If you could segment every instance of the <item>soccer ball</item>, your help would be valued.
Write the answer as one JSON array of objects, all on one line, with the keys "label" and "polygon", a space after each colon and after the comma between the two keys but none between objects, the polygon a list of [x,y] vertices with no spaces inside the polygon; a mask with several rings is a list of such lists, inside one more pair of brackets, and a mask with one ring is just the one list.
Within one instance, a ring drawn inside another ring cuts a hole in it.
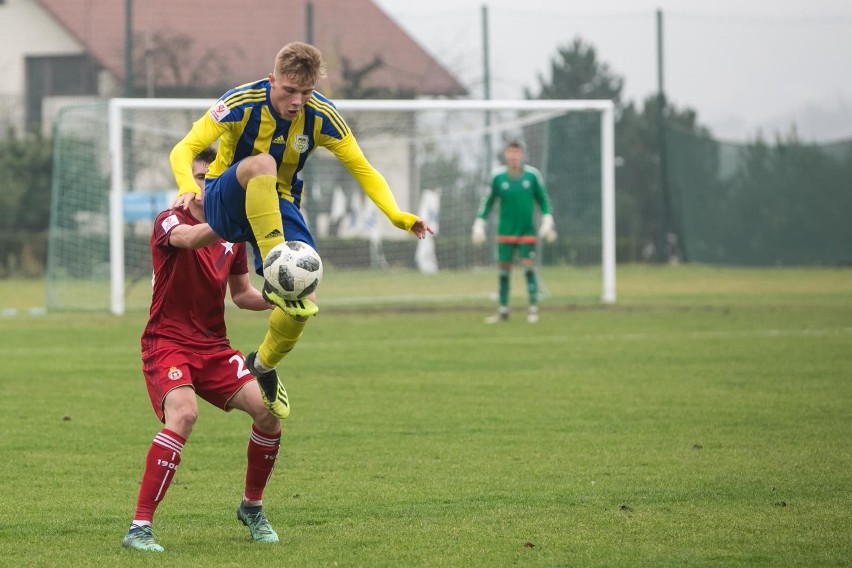
[{"label": "soccer ball", "polygon": [[316,250],[304,242],[298,241],[286,241],[272,248],[263,263],[263,274],[266,281],[276,293],[286,300],[295,301],[306,297],[316,290],[321,280],[323,273],[322,261]]}]

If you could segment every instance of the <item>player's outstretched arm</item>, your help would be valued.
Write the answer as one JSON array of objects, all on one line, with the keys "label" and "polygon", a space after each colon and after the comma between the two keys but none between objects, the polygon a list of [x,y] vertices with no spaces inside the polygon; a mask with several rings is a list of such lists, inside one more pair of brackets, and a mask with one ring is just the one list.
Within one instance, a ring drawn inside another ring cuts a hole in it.
[{"label": "player's outstretched arm", "polygon": [[328,141],[325,145],[341,162],[360,185],[366,194],[397,228],[411,232],[420,239],[425,238],[427,233],[434,234],[432,229],[425,221],[410,213],[401,211],[387,182],[381,173],[372,166],[363,153],[354,137],[350,134],[341,140]]},{"label": "player's outstretched arm", "polygon": [[207,223],[200,223],[202,224],[192,225],[181,224],[173,228],[169,234],[169,244],[177,248],[188,249],[198,249],[208,245],[216,241],[219,237],[210,227]]}]

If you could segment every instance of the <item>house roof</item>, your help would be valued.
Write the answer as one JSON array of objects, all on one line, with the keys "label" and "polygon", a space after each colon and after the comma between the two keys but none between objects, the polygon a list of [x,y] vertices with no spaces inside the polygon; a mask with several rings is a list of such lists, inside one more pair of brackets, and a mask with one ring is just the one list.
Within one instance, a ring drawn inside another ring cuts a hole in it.
[{"label": "house roof", "polygon": [[[306,39],[306,0],[242,0],[225,2],[220,0],[138,0],[133,3],[134,76],[137,90],[152,80],[157,87],[193,88],[197,90],[225,89],[264,77],[271,71],[275,54],[287,42]],[[341,96],[344,66],[360,71],[379,60],[374,70],[364,75],[363,88],[382,89],[386,96],[394,94],[459,96],[467,94],[465,88],[443,67],[370,0],[312,0],[313,42],[323,53],[328,69],[328,79],[319,85],[320,90],[333,97]],[[79,41],[104,69],[123,82],[125,74],[125,2],[117,0],[38,0],[51,15]]]}]

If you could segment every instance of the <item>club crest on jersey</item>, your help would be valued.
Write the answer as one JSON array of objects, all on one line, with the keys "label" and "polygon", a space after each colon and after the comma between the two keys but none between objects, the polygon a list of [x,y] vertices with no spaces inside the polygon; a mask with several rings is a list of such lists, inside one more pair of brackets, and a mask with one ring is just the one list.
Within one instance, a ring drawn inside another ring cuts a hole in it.
[{"label": "club crest on jersey", "polygon": [[309,136],[302,134],[295,136],[293,144],[294,149],[301,154],[307,151],[309,147]]},{"label": "club crest on jersey", "polygon": [[170,368],[167,375],[170,380],[177,380],[183,377],[181,370],[175,367],[170,367]]}]

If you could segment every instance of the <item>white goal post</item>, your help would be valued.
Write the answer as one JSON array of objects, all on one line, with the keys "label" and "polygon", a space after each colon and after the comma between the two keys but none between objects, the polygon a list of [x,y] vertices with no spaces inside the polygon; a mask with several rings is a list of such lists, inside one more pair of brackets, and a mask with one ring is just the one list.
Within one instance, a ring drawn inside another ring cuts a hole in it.
[{"label": "white goal post", "polygon": [[[350,124],[353,113],[367,113],[370,117],[382,113],[471,113],[488,117],[478,136],[488,136],[488,154],[497,157],[501,137],[505,140],[507,131],[519,132],[533,123],[515,117],[535,113],[552,116],[578,112],[599,114],[599,148],[591,148],[591,154],[599,155],[600,209],[600,263],[602,274],[600,301],[613,304],[616,299],[615,183],[614,168],[614,106],[610,100],[338,100],[335,104]],[[184,110],[195,119],[216,101],[205,99],[133,99],[115,98],[108,102],[109,192],[109,233],[110,311],[115,314],[125,313],[126,275],[125,261],[126,201],[128,171],[127,138],[136,128],[126,116],[130,112],[148,112]],[[440,147],[448,142],[454,133],[441,134],[436,124],[433,143]],[[360,134],[360,129],[353,128],[368,157],[375,164],[374,154],[366,150],[367,137]],[[184,124],[178,137],[171,136],[174,143],[188,130],[188,124]],[[416,213],[416,208],[403,198],[401,203]],[[151,119],[149,127],[158,128],[157,119]],[[309,194],[311,181],[309,173],[305,185]],[[551,132],[553,127],[543,127],[543,133]],[[513,116],[517,124],[506,126]],[[510,116],[501,123],[497,116]],[[388,147],[389,154],[398,143]],[[167,164],[167,154],[160,157]],[[453,119],[453,124],[458,124],[459,119]],[[463,222],[472,222],[472,216]],[[137,117],[136,122],[146,122]]]}]

